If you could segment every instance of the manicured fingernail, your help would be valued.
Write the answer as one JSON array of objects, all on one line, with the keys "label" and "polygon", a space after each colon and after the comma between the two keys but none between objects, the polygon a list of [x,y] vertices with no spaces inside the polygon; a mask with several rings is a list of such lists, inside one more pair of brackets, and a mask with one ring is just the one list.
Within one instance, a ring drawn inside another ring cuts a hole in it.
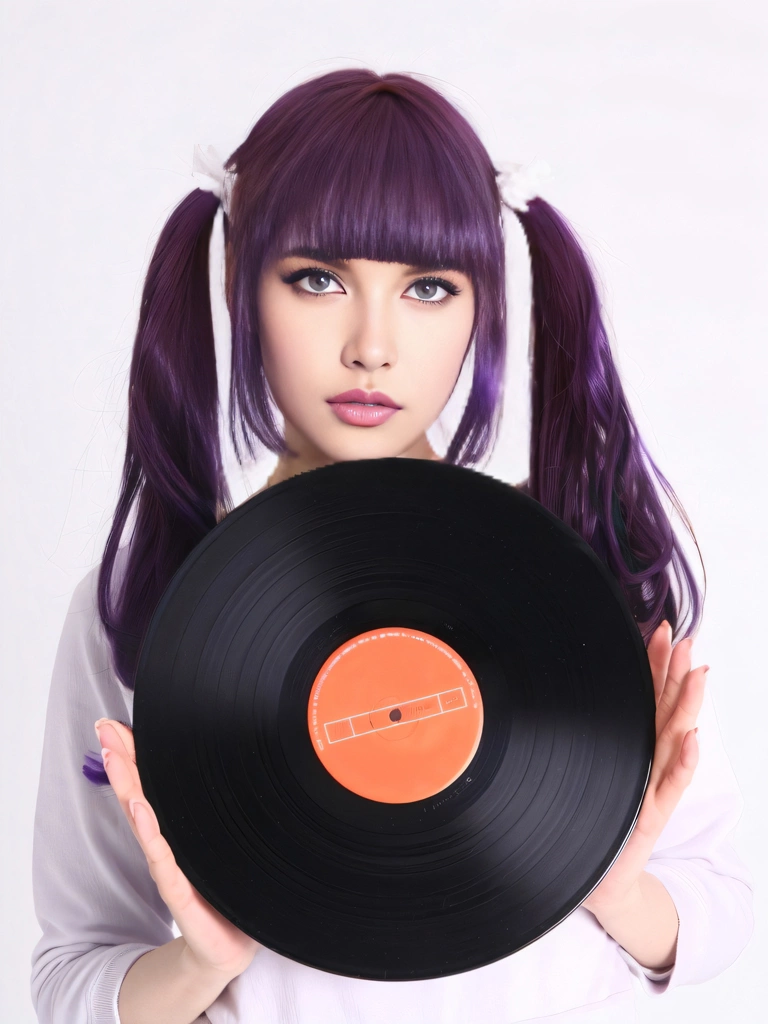
[{"label": "manicured fingernail", "polygon": [[144,842],[148,842],[152,838],[153,832],[153,825],[148,807],[140,800],[136,799],[129,800],[129,809],[140,837]]},{"label": "manicured fingernail", "polygon": [[94,728],[98,739],[100,744],[102,742],[100,734],[100,727],[110,719],[104,718],[99,718],[94,724]]},{"label": "manicured fingernail", "polygon": [[108,765],[108,761],[111,754],[111,750],[103,746],[101,751],[104,768],[107,769]]}]

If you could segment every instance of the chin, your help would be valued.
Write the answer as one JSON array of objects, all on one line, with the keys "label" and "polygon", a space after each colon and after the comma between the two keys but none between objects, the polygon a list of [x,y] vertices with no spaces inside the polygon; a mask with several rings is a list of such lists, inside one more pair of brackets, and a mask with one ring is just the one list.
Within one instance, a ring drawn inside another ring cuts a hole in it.
[{"label": "chin", "polygon": [[[409,446],[390,441],[381,438],[368,440],[364,438],[352,437],[348,440],[318,446],[332,462],[339,462],[400,456]],[[362,428],[353,428],[362,432]]]}]

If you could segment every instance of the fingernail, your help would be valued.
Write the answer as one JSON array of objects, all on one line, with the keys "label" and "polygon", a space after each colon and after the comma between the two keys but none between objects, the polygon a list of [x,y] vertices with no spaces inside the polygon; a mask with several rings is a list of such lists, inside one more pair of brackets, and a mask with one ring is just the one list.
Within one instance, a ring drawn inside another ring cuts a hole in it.
[{"label": "fingernail", "polygon": [[100,732],[100,727],[110,719],[107,718],[100,718],[94,723],[94,727],[99,743],[102,743]]},{"label": "fingernail", "polygon": [[144,842],[148,842],[152,838],[153,832],[153,825],[148,807],[139,799],[133,799],[129,801],[130,812],[140,837]]},{"label": "fingernail", "polygon": [[108,766],[108,762],[111,752],[108,748],[102,746],[101,752],[103,763],[105,770]]}]

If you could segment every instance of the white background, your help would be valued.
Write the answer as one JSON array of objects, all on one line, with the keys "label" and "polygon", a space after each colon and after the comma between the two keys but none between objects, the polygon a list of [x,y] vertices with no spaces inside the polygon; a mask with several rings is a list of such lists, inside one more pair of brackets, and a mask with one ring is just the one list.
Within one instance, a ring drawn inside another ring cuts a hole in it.
[{"label": "white background", "polygon": [[[190,170],[193,143],[213,143],[227,156],[277,95],[308,77],[337,67],[360,65],[428,74],[468,113],[495,161],[547,159],[554,175],[543,194],[572,222],[598,263],[614,352],[640,431],[692,520],[707,572],[706,614],[693,650],[694,664],[706,663],[720,727],[747,805],[733,840],[757,880],[755,936],[728,971],[704,985],[677,990],[656,1001],[639,994],[640,1021],[757,1021],[766,992],[765,894],[766,676],[761,650],[765,627],[766,399],[766,20],[757,2],[505,2],[279,2],[131,0],[6,3],[3,16],[2,253],[3,713],[0,717],[2,763],[2,1021],[34,1023],[28,988],[30,952],[39,933],[32,906],[30,867],[33,816],[49,677],[62,622],[74,585],[101,557],[122,469],[127,375],[143,275],[157,234],[175,203],[193,187]],[[486,471],[515,483],[526,475],[525,251],[511,226],[513,336],[503,437]],[[230,479],[238,502],[262,484],[275,459],[271,457]],[[695,549],[677,524],[702,582]],[[219,319],[219,349],[226,351],[225,325]]]}]

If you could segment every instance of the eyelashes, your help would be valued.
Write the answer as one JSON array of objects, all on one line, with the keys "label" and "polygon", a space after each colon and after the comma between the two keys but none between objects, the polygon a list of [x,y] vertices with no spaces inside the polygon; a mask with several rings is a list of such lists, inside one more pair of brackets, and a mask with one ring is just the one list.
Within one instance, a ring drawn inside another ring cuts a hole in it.
[{"label": "eyelashes", "polygon": [[[429,275],[417,279],[406,289],[409,291],[419,285],[425,284],[437,286],[445,290],[447,295],[440,299],[432,298],[427,299],[421,298],[417,295],[413,296],[416,300],[425,305],[443,305],[448,295],[455,296],[461,292],[460,288],[452,282],[436,276]],[[326,278],[342,287],[341,283],[334,273],[322,267],[304,267],[280,277],[284,283],[294,285],[303,279],[312,277],[321,278]],[[318,297],[329,294],[342,294],[338,291],[318,290],[311,290],[307,288],[299,288],[302,294]]]}]

